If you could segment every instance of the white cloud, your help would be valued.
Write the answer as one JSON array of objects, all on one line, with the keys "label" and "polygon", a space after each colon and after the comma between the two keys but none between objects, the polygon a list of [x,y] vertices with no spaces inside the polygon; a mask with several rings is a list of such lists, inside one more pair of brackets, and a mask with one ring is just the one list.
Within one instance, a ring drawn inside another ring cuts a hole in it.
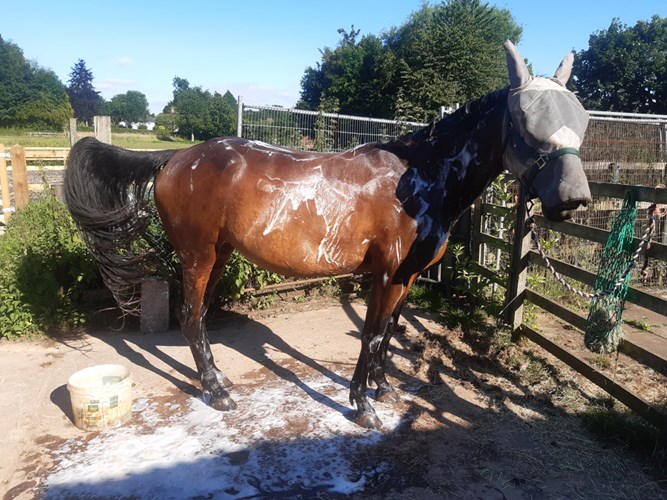
[{"label": "white cloud", "polygon": [[235,97],[242,96],[244,103],[248,104],[265,105],[277,105],[287,107],[294,107],[300,96],[300,87],[297,85],[286,87],[273,86],[247,82],[229,82],[231,83],[218,85],[212,89],[222,94],[229,90]]},{"label": "white cloud", "polygon": [[128,57],[119,57],[112,61],[114,65],[123,66],[133,66],[134,64],[134,60]]}]

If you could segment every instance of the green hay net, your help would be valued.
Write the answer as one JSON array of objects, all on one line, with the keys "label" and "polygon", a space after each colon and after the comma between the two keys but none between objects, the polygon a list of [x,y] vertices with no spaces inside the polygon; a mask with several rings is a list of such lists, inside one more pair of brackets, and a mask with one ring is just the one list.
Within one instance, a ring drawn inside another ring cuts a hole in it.
[{"label": "green hay net", "polygon": [[592,351],[598,353],[609,353],[616,350],[621,340],[623,327],[622,314],[630,279],[629,272],[619,286],[615,286],[622,277],[632,259],[637,193],[631,190],[625,197],[621,211],[612,226],[608,239],[602,252],[595,284],[595,292],[613,290],[609,293],[592,299],[589,312],[584,338],[585,345]]}]

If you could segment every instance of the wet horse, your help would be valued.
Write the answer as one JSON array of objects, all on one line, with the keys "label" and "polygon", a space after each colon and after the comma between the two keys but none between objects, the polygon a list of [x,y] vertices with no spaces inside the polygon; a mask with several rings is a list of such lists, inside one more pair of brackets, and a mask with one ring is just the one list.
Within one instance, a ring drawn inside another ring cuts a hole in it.
[{"label": "wet horse", "polygon": [[389,142],[366,144],[338,154],[295,151],[239,138],[218,138],[179,151],[131,152],[89,139],[80,140],[71,150],[65,180],[66,201],[112,290],[140,283],[143,258],[137,239],[145,235],[149,211],[145,186],[154,181],[154,199],[162,225],[183,268],[183,305],[179,314],[182,331],[189,344],[210,406],[223,411],[237,407],[227,390],[231,384],[214,362],[204,323],[207,306],[233,249],[261,267],[284,275],[300,277],[329,276],[346,273],[371,273],[372,285],[361,340],[361,350],[350,386],[350,402],[356,406],[355,422],[370,429],[382,427],[366,393],[369,380],[377,385],[376,400],[396,402],[399,397],[384,375],[387,349],[406,296],[417,275],[442,257],[451,225],[505,167],[521,180],[532,197],[540,197],[545,216],[557,220],[569,219],[575,209],[591,200],[578,152],[589,117],[574,95],[564,87],[571,73],[573,55],[567,55],[552,78],[532,77],[512,42],[505,43],[511,85],[472,102],[432,125]]}]

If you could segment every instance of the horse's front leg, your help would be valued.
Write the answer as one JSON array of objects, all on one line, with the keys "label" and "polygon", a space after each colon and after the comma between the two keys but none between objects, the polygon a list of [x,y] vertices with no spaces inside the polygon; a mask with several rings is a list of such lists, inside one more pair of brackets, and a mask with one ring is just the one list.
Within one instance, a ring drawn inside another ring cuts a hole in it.
[{"label": "horse's front leg", "polygon": [[379,348],[372,356],[369,373],[369,379],[373,381],[377,387],[375,396],[376,400],[387,403],[398,403],[401,399],[390,383],[386,379],[385,371],[387,351],[388,347],[397,327],[403,305],[407,297],[409,290],[417,275],[413,275],[404,289],[402,294],[392,314]]},{"label": "horse's front leg", "polygon": [[[357,409],[354,419],[357,424],[363,427],[373,429],[379,429],[383,426],[368,399],[367,392],[367,384],[370,372],[374,365],[374,359],[379,355],[385,357],[381,354],[382,345],[390,325],[391,317],[404,293],[405,287],[401,285],[384,284],[382,280],[374,279],[374,281],[369,300],[366,317],[361,337],[361,351],[350,386],[350,403],[356,405]],[[387,386],[393,391],[393,389],[387,382]]]},{"label": "horse's front leg", "polygon": [[375,399],[385,403],[398,403],[400,398],[391,384],[387,381],[385,373],[386,358],[388,346],[397,326],[400,315],[400,307],[398,311],[393,314],[387,327],[383,338],[379,348],[372,357],[370,365],[369,375],[369,379],[375,383],[376,387]]}]

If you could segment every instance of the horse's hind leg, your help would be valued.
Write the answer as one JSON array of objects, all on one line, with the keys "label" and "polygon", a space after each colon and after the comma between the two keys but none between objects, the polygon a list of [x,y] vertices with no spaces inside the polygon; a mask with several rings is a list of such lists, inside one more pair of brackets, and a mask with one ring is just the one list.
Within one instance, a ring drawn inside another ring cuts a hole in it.
[{"label": "horse's hind leg", "polygon": [[[183,267],[184,289],[184,301],[181,317],[181,325],[183,334],[188,342],[201,378],[202,387],[205,393],[210,394],[210,405],[219,410],[230,410],[237,407],[224,387],[226,377],[215,366],[207,336],[204,321],[206,312],[205,295],[218,259],[217,253],[214,247],[210,246],[205,248],[199,247],[197,249],[179,253]],[[217,272],[221,273],[219,266]]]},{"label": "horse's hind leg", "polygon": [[[227,244],[221,243],[216,246],[216,253],[217,257],[214,265],[211,271],[204,296],[204,303],[203,318],[207,314],[210,303],[213,298],[215,289],[224,272],[226,264],[233,251],[233,247]],[[224,388],[228,388],[234,385],[216,365],[211,350],[205,323],[202,323],[202,329],[204,354],[211,366],[219,382]]]}]

